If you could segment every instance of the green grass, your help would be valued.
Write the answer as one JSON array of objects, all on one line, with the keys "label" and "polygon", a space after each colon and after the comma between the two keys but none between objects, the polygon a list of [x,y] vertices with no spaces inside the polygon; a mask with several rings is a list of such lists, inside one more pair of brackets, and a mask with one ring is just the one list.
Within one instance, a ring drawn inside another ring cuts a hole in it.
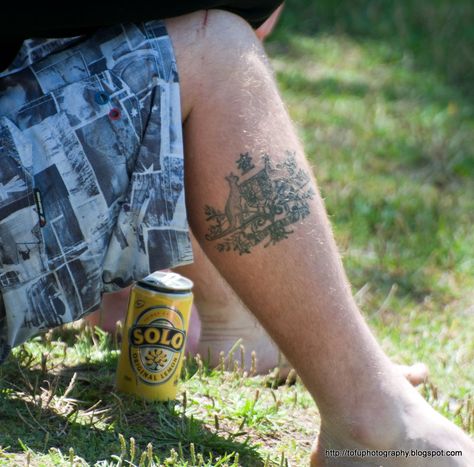
[{"label": "green grass", "polygon": [[[114,383],[118,352],[108,336],[101,331],[82,328],[36,338],[14,351],[14,357],[1,367],[0,406],[2,421],[0,432],[0,465],[76,465],[101,465],[238,466],[271,466],[286,465],[288,452],[294,462],[303,463],[314,436],[318,417],[313,401],[300,383],[277,386],[275,376],[250,376],[241,370],[240,359],[212,371],[199,358],[188,359],[183,371],[183,381],[177,401],[167,403],[149,403],[115,392]],[[295,439],[300,442],[297,449]],[[298,422],[292,420],[296,415]]]},{"label": "green grass", "polygon": [[[474,304],[474,95],[473,90],[474,8],[472,2],[439,0],[432,2],[373,0],[347,2],[292,0],[268,48],[282,93],[303,141],[323,193],[343,259],[359,305],[386,352],[397,362],[425,361],[431,369],[431,381],[420,390],[436,409],[474,435]],[[177,465],[228,466],[304,465],[319,423],[316,408],[301,383],[275,387],[275,378],[244,375],[238,365],[230,371],[210,370],[200,361],[188,361],[179,398],[174,404],[151,404],[115,393],[114,374],[117,361],[116,339],[99,332],[76,330],[37,338],[17,349],[11,359],[0,368],[0,465]]]},{"label": "green grass", "polygon": [[466,62],[464,52],[467,45],[473,43],[472,29],[462,26],[467,17],[473,17],[474,8],[466,2],[382,2],[364,1],[331,9],[326,3],[299,1],[300,11],[289,9],[270,47],[277,76],[291,115],[296,122],[323,193],[354,292],[360,291],[359,303],[387,352],[397,361],[407,363],[421,359],[431,367],[433,383],[439,386],[445,415],[472,392],[474,388],[474,308],[474,229],[474,110],[472,92],[462,79],[473,74],[472,60]]}]

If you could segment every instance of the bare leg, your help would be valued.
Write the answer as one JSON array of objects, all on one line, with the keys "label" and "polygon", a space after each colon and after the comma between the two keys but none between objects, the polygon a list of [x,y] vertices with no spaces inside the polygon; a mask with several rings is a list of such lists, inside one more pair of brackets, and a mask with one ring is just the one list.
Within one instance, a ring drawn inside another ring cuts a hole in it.
[{"label": "bare leg", "polygon": [[103,294],[100,309],[88,315],[85,319],[91,326],[97,326],[108,332],[113,332],[118,321],[123,322],[127,311],[130,289],[129,287],[118,292]]},{"label": "bare leg", "polygon": [[[276,367],[280,368],[280,377],[285,379],[291,368],[284,356],[262,326],[250,312],[211,262],[192,234],[194,263],[174,269],[180,273],[190,278],[194,283],[194,301],[197,306],[201,323],[201,336],[197,350],[205,358],[209,358],[210,367],[220,364],[219,356],[222,351],[226,355],[239,339],[245,350],[245,368],[250,371],[252,363],[252,350],[256,355],[256,373],[265,374]],[[397,365],[398,370],[405,376],[410,383],[416,386],[427,379],[428,370],[425,364],[418,363],[413,365]]]},{"label": "bare leg", "polygon": [[[247,309],[211,263],[193,237],[194,264],[175,268],[176,272],[180,273],[190,278],[194,283],[194,302],[187,342],[187,350],[193,354],[199,353],[205,358],[210,357],[209,364],[216,367],[220,362],[219,357],[222,351],[226,356],[236,342],[240,340],[245,350],[245,369],[250,370],[252,363],[252,351],[256,351],[257,359],[256,371],[260,374],[264,374],[278,366],[283,365],[282,377],[286,376],[288,369],[277,347],[256,319]],[[123,321],[127,310],[130,287],[119,292],[104,294],[100,309],[88,316],[85,320],[92,326],[98,326],[108,332],[113,332],[118,321]],[[241,352],[236,352],[235,357],[239,356]]]},{"label": "bare leg", "polygon": [[[276,221],[282,213],[277,209],[272,218],[267,210],[264,226],[270,228],[242,244],[242,236],[226,235],[247,232],[245,225],[252,207],[242,205],[242,187],[236,192],[237,187],[250,177],[242,174],[249,165],[240,155],[248,153],[252,156],[253,173],[266,169],[272,189],[266,191],[267,182],[257,183],[264,195],[257,193],[258,187],[245,186],[271,207],[281,176],[289,177],[289,170],[311,172],[305,161],[302,149],[279,96],[263,52],[253,32],[244,22],[230,14],[210,11],[206,23],[200,13],[170,20],[167,25],[175,46],[181,79],[186,151],[186,183],[189,218],[196,237],[215,266],[269,333],[296,369],[317,403],[322,419],[320,442],[313,459],[313,463],[324,461],[324,447],[364,447],[374,449],[418,448],[423,449],[462,449],[463,458],[413,458],[383,461],[385,465],[474,465],[474,446],[469,437],[434,411],[395,369],[376,342],[359,312],[351,294],[316,185],[312,178],[303,189],[311,187],[313,194],[302,190],[296,178],[280,184],[287,199],[306,194],[307,212],[282,230]],[[332,465],[354,465],[346,459]],[[267,168],[261,154],[269,154]]]},{"label": "bare leg", "polygon": [[[210,366],[216,366],[220,363],[219,356],[221,352],[228,353],[239,339],[245,350],[245,368],[250,371],[252,363],[252,351],[256,352],[257,360],[256,371],[260,374],[264,374],[278,366],[282,366],[282,377],[285,377],[289,369],[277,347],[257,320],[249,311],[212,264],[193,237],[194,264],[174,269],[194,281],[194,301],[197,306],[201,322],[201,336],[198,351],[205,359],[209,358]],[[238,350],[233,357],[238,358],[240,354]]]},{"label": "bare leg", "polygon": [[[192,235],[194,264],[175,268],[176,272],[183,274],[194,281],[194,303],[198,306],[193,308],[187,342],[187,350],[193,354],[200,353],[205,359],[209,358],[210,367],[220,365],[220,353],[227,355],[238,340],[245,349],[245,367],[248,372],[252,365],[252,350],[256,355],[256,374],[265,374],[276,367],[280,367],[280,378],[286,378],[290,368],[285,358],[273,341],[212,264]],[[123,321],[127,310],[130,288],[118,292],[104,295],[100,309],[85,318],[91,326],[98,326],[109,332],[113,332],[118,321]],[[426,379],[428,371],[424,364],[416,364],[410,366],[402,365],[398,366],[403,375],[415,386]],[[240,359],[240,352],[236,352],[235,357]]]}]

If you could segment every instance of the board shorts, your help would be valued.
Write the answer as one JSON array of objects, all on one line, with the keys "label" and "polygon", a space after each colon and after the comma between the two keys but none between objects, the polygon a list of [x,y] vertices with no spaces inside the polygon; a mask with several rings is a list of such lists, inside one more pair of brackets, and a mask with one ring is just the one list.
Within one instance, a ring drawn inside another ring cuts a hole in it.
[{"label": "board shorts", "polygon": [[158,20],[139,24],[118,25],[98,31],[92,35],[63,39],[30,39],[25,42],[11,66],[0,75],[0,362],[4,360],[12,348],[37,333],[77,319],[98,308],[102,293],[116,291],[154,271],[193,262],[185,207],[183,147],[178,73],[171,42],[163,22]]}]

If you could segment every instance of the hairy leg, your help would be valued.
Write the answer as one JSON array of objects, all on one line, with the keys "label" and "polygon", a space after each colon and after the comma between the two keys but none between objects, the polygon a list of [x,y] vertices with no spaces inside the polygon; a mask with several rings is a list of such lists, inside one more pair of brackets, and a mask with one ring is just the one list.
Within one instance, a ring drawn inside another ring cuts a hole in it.
[{"label": "hairy leg", "polygon": [[[200,353],[213,366],[220,365],[220,353],[223,352],[227,356],[238,340],[245,349],[245,367],[248,372],[253,366],[252,351],[256,353],[256,374],[265,374],[276,367],[280,367],[280,377],[285,379],[290,369],[287,361],[274,342],[209,260],[192,234],[194,263],[176,268],[175,271],[189,277],[194,283],[194,306],[192,312],[186,347],[191,354]],[[88,316],[85,320],[92,326],[98,326],[109,332],[114,332],[117,321],[123,321],[127,310],[130,287],[119,292],[104,294],[100,309]],[[424,364],[399,365],[398,368],[411,384],[418,385],[426,379],[428,371]],[[239,351],[233,356],[240,357]]]},{"label": "hairy leg", "polygon": [[[194,355],[198,353],[205,358],[212,367],[219,366],[221,351],[226,356],[238,341],[244,347],[245,369],[250,372],[254,364],[252,352],[256,354],[256,374],[265,374],[277,367],[280,369],[280,378],[286,378],[291,368],[283,355],[268,334],[235,293],[207,257],[192,235],[195,263],[175,268],[175,271],[189,277],[194,283],[194,303],[186,345],[186,350]],[[104,294],[100,309],[85,318],[90,326],[97,326],[108,332],[114,332],[118,321],[123,322],[127,311],[130,287],[119,292]],[[425,365],[420,363],[413,365],[398,365],[399,369],[412,385],[417,385],[426,380],[428,371]],[[234,355],[235,359],[240,359],[240,352],[238,348]],[[227,362],[231,368],[233,362]]]},{"label": "hairy leg", "polygon": [[[434,411],[396,370],[374,339],[355,304],[333,238],[321,198],[300,144],[278,93],[264,53],[253,32],[243,21],[230,14],[211,10],[205,23],[200,13],[170,20],[168,26],[175,48],[181,78],[186,152],[186,186],[189,218],[193,231],[208,257],[282,350],[299,374],[318,405],[322,420],[320,443],[312,462],[324,462],[324,447],[462,449],[465,457],[431,459],[424,464],[421,458],[396,459],[392,465],[470,465],[474,462],[474,446],[465,434]],[[350,459],[346,459],[337,465],[352,465]]]},{"label": "hairy leg", "polygon": [[[219,356],[222,351],[226,356],[238,340],[245,349],[245,368],[249,371],[253,364],[252,351],[256,353],[256,374],[265,374],[276,367],[280,368],[280,378],[286,378],[291,368],[284,356],[262,326],[251,313],[211,262],[192,234],[194,263],[189,265],[175,268],[175,271],[189,277],[194,283],[194,302],[197,306],[201,323],[200,341],[197,350],[203,357],[209,359],[210,366],[216,366],[220,363]],[[395,365],[401,373],[413,385],[419,385],[427,379],[428,369],[422,362],[411,365]]]},{"label": "hairy leg", "polygon": [[[252,352],[255,351],[256,357],[256,373],[264,374],[278,366],[282,367],[282,377],[285,377],[289,369],[275,344],[257,320],[248,310],[229,285],[219,273],[192,236],[193,244],[194,263],[189,265],[175,268],[175,271],[188,277],[194,282],[194,302],[198,309],[201,322],[201,334],[198,351],[205,359],[209,359],[210,366],[217,366],[220,362],[220,353],[224,352],[225,356],[239,340],[245,351],[245,367],[248,372],[252,365]],[[240,354],[238,348],[234,355],[236,359]]]}]

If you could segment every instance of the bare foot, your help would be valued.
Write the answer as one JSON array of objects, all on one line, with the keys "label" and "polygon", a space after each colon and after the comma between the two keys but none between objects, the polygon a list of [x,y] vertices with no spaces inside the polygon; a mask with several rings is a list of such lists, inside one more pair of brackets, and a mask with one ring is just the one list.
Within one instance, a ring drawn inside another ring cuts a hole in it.
[{"label": "bare foot", "polygon": [[474,465],[474,443],[465,433],[434,410],[417,393],[408,395],[396,411],[388,410],[384,413],[374,414],[365,413],[365,426],[340,423],[326,423],[322,421],[320,434],[313,448],[311,459],[311,466],[377,466],[390,467],[394,466],[419,467],[469,467]]},{"label": "bare foot", "polygon": [[428,367],[423,363],[419,362],[412,365],[396,365],[406,379],[414,386],[418,386],[418,385],[427,381],[429,373]]}]

